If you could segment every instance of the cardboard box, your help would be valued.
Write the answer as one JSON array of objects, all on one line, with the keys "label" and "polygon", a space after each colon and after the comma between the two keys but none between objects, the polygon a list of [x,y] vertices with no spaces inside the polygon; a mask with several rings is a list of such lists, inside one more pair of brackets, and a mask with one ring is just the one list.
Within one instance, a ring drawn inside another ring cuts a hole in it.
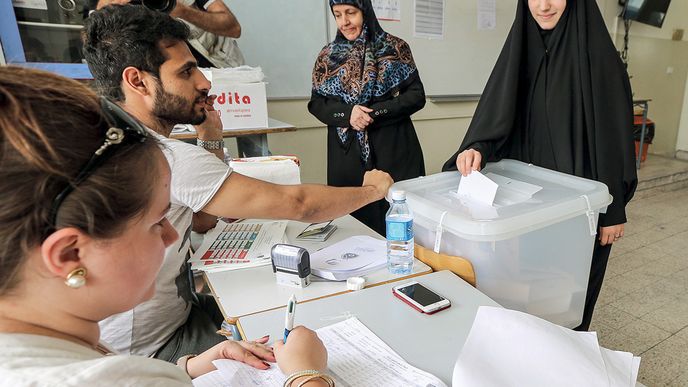
[{"label": "cardboard box", "polygon": [[218,96],[215,102],[215,108],[219,111],[223,125],[223,129],[243,129],[264,128],[268,128],[268,117],[266,93],[266,85],[264,82],[250,83],[239,83],[220,80],[216,78],[212,85],[210,93]]}]

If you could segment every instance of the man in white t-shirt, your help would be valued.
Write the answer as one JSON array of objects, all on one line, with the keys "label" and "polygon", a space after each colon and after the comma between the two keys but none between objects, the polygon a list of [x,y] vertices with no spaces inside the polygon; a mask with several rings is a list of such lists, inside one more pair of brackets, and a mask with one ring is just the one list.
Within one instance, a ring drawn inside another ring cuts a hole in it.
[{"label": "man in white t-shirt", "polygon": [[[137,6],[110,6],[93,13],[86,22],[84,34],[84,53],[99,91],[121,104],[123,108],[161,137],[172,172],[171,195],[172,206],[168,218],[180,235],[179,240],[167,249],[164,263],[157,280],[156,296],[131,311],[115,316],[101,323],[103,338],[121,352],[158,357],[170,361],[189,353],[199,353],[221,340],[215,333],[221,318],[216,304],[207,298],[200,297],[191,290],[187,265],[190,229],[194,214],[212,219],[221,216],[233,218],[293,219],[314,222],[337,218],[384,197],[393,180],[386,172],[372,170],[364,176],[361,187],[330,187],[322,185],[275,185],[234,173],[222,161],[222,132],[215,123],[220,118],[209,104],[208,93],[211,85],[197,68],[197,63],[185,43],[189,32],[185,25],[167,15]],[[176,123],[197,124],[199,144],[207,149],[167,138]],[[342,126],[348,126],[349,112],[342,112]],[[146,173],[141,170],[128,173]]]}]

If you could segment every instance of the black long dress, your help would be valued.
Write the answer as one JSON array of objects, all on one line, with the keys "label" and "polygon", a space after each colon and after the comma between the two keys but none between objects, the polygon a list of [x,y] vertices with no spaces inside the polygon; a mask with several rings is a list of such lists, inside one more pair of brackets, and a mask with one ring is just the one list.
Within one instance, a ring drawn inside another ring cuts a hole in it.
[{"label": "black long dress", "polygon": [[[421,80],[417,76],[406,81],[398,90],[394,90],[382,98],[374,99],[368,107],[374,110],[370,115],[375,121],[367,127],[370,155],[366,163],[362,164],[360,148],[355,140],[343,144],[338,137],[336,127],[347,127],[353,105],[349,105],[334,97],[326,97],[314,92],[308,105],[309,111],[322,122],[328,125],[327,167],[327,183],[332,186],[360,186],[363,180],[363,176],[366,171],[374,168],[388,172],[396,182],[425,175],[423,153],[410,116],[425,106],[425,94]],[[380,234],[385,235],[384,217],[389,206],[384,199],[370,204],[352,213],[353,216]]]},{"label": "black long dress", "polygon": [[[604,227],[626,223],[625,206],[632,197],[637,184],[632,133],[632,96],[627,73],[613,45],[601,15],[594,0],[570,0],[556,27],[550,31],[542,31],[529,12],[526,0],[519,0],[514,23],[485,89],[467,133],[458,151],[445,163],[443,170],[455,170],[458,153],[466,149],[476,149],[481,153],[483,162],[512,158],[562,172],[595,180],[605,183],[614,200],[599,218],[599,226]],[[601,287],[611,246],[600,246],[596,240],[582,324],[579,329],[588,330],[595,303]]]}]

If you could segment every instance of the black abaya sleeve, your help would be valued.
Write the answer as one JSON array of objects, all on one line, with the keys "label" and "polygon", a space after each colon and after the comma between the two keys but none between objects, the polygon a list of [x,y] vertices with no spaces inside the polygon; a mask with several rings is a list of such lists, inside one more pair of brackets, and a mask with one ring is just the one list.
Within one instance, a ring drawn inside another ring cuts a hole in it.
[{"label": "black abaya sleeve", "polygon": [[369,107],[374,110],[370,115],[374,121],[371,128],[373,130],[376,123],[383,124],[387,124],[391,121],[408,117],[423,108],[426,102],[424,88],[419,76],[416,76],[412,82],[400,90],[399,95],[390,99],[383,101],[374,103]]},{"label": "black abaya sleeve", "polygon": [[326,97],[313,92],[311,98],[308,104],[308,111],[322,122],[328,126],[343,127],[350,127],[350,118],[353,106],[336,99]]},{"label": "black abaya sleeve", "polygon": [[[597,123],[595,132],[590,134],[593,139],[595,164],[596,180],[606,184],[614,201],[609,205],[605,214],[600,214],[599,221],[599,226],[604,227],[626,223],[627,219],[625,211],[625,206],[633,196],[638,182],[635,165],[634,141],[631,129],[633,122],[631,86],[622,64],[618,58],[611,58],[606,61],[605,65],[594,66],[590,74],[592,84],[597,98],[591,108],[593,119]],[[603,79],[609,79],[613,77],[621,78],[619,82],[621,86],[616,89],[612,89],[608,87],[599,87]],[[614,64],[618,70],[614,71]]]}]

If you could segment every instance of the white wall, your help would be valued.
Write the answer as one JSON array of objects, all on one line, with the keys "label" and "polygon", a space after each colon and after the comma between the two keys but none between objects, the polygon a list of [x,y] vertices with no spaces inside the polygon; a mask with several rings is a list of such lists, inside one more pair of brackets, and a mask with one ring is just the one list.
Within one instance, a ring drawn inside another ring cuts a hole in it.
[{"label": "white wall", "polygon": [[613,34],[617,30],[618,19],[617,17],[620,11],[620,8],[617,0],[597,0],[598,6],[603,17],[608,30]]},{"label": "white wall", "polygon": [[[671,157],[675,156],[679,140],[687,137],[687,124],[680,125],[681,117],[687,114],[685,100],[688,75],[688,0],[673,0],[670,5],[662,29],[635,22],[631,24],[629,38],[628,69],[635,98],[652,98],[649,107],[649,117],[655,122],[656,128],[655,139],[649,152]],[[618,18],[621,8],[616,0],[597,0],[617,48],[621,48],[623,44],[624,27]],[[671,41],[674,29],[685,29],[682,41]]]}]

